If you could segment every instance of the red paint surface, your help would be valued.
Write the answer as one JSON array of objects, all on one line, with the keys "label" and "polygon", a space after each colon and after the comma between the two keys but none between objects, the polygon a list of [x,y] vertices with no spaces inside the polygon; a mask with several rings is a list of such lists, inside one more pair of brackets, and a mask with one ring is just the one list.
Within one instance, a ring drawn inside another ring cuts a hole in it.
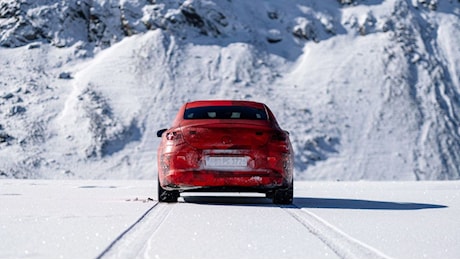
[{"label": "red paint surface", "polygon": [[[158,150],[158,175],[160,184],[164,189],[181,191],[199,188],[230,188],[235,187],[253,189],[269,190],[280,187],[285,187],[292,183],[293,173],[293,153],[288,133],[280,128],[273,114],[267,106],[261,103],[246,101],[224,101],[199,101],[188,103],[182,106],[170,128],[161,135],[162,140]],[[184,119],[185,110],[191,108],[209,107],[210,106],[229,107],[234,106],[255,108],[265,110],[268,119],[260,120],[236,119]],[[244,166],[209,166],[205,159],[213,156],[218,157],[215,161],[224,163],[244,160],[248,163]],[[227,157],[233,157],[238,159],[233,161]]]}]

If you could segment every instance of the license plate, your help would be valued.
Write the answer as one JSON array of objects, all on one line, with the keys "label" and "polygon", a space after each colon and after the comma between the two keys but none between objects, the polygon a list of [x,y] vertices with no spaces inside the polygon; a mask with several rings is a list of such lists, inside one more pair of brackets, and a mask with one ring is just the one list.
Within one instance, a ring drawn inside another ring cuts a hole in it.
[{"label": "license plate", "polygon": [[205,159],[205,164],[206,168],[246,168],[248,164],[248,158],[246,157],[242,157],[230,156],[226,157],[216,156],[207,156]]}]

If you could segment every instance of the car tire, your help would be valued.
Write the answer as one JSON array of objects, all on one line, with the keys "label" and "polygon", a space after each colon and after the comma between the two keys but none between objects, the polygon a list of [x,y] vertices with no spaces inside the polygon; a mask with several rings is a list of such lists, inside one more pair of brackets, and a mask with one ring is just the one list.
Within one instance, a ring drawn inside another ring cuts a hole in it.
[{"label": "car tire", "polygon": [[288,187],[275,190],[273,194],[272,195],[272,202],[275,204],[287,205],[291,205],[293,201],[293,184],[292,184]]},{"label": "car tire", "polygon": [[159,181],[158,182],[158,201],[161,202],[168,202],[170,203],[177,202],[177,201],[180,196],[180,195],[179,191],[169,191],[162,188]]}]

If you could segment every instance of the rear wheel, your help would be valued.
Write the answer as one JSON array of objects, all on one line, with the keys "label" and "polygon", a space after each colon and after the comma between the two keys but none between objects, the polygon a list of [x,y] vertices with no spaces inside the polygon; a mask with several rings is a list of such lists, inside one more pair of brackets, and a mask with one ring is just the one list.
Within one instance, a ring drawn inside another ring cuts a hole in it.
[{"label": "rear wheel", "polygon": [[275,204],[289,205],[292,204],[293,200],[293,183],[289,186],[290,187],[278,189],[273,192],[270,197],[272,198],[272,202]]},{"label": "rear wheel", "polygon": [[161,202],[177,202],[177,201],[180,196],[180,195],[179,191],[169,191],[162,188],[159,181],[158,182],[158,201]]}]

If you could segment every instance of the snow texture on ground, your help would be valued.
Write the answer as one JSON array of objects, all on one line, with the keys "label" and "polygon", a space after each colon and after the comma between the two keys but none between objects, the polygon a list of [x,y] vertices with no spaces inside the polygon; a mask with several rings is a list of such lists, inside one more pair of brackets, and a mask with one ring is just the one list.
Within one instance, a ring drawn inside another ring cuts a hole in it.
[{"label": "snow texture on ground", "polygon": [[155,195],[156,180],[0,180],[0,258],[268,258],[460,258],[459,240],[460,186],[458,181],[440,182],[295,182],[294,206],[277,206],[261,195],[249,193],[233,193],[215,194],[211,193],[185,194],[178,203],[157,203]]}]

